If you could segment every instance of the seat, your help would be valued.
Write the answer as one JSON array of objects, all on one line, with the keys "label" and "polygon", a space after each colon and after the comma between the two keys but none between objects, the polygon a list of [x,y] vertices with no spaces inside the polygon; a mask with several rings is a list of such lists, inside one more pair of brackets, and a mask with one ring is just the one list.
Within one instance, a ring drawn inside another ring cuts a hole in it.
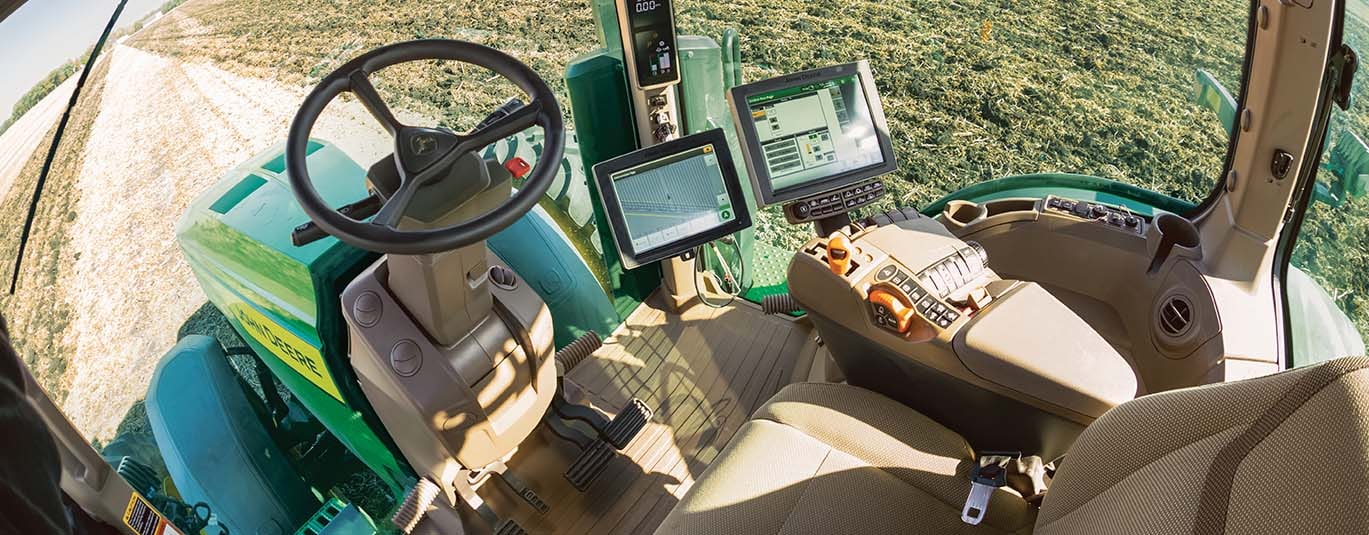
[{"label": "seat", "polygon": [[1169,534],[1272,533],[1369,533],[1369,359],[1353,357],[1251,380],[1172,391],[1139,398],[1112,409],[1083,432],[1063,461],[1038,511],[1011,490],[995,490],[984,522],[975,527],[960,522],[960,510],[969,490],[968,473],[975,453],[961,437],[907,407],[869,391],[838,384],[799,384],[786,387],[756,412],[664,520],[656,533],[1032,533],[1054,535],[1121,533]]},{"label": "seat", "polygon": [[835,533],[861,531],[867,533],[1028,533],[1036,512],[1016,494],[1001,488],[993,494],[986,518],[978,527],[961,523],[959,514],[969,490],[969,473],[976,454],[963,438],[912,409],[874,392],[843,384],[803,383],[786,386],[757,411],[683,497],[656,533],[708,535],[726,533]]}]

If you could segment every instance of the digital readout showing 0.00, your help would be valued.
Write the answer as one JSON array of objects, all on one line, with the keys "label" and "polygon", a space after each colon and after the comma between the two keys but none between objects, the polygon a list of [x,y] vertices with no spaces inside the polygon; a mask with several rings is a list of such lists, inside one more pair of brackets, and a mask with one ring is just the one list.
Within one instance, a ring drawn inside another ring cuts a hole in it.
[{"label": "digital readout showing 0.00", "polygon": [[675,35],[671,13],[671,4],[669,0],[634,0],[632,4],[632,12],[628,14],[634,58],[634,67],[638,84],[643,88],[653,87],[679,81]]}]

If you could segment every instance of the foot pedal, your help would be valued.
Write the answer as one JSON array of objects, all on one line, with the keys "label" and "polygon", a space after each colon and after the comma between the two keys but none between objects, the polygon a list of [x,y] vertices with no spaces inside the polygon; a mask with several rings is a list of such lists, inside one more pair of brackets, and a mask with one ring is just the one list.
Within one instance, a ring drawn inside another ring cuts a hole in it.
[{"label": "foot pedal", "polygon": [[527,503],[543,515],[549,511],[549,505],[529,486],[520,478],[510,472],[506,471],[499,474],[501,480]]},{"label": "foot pedal", "polygon": [[526,535],[529,533],[515,521],[511,519],[505,519],[497,526],[494,532],[494,535]]},{"label": "foot pedal", "polygon": [[603,432],[603,437],[618,450],[624,449],[640,432],[653,415],[653,411],[640,399],[633,398],[615,417]]},{"label": "foot pedal", "polygon": [[564,475],[576,489],[582,492],[586,491],[593,482],[605,469],[616,454],[615,450],[606,442],[602,440],[597,440],[589,447],[584,449],[567,470]]}]

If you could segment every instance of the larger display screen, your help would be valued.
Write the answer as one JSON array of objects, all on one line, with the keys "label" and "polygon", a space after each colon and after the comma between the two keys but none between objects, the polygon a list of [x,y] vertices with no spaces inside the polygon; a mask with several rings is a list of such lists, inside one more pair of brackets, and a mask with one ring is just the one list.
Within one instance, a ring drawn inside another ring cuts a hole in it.
[{"label": "larger display screen", "polygon": [[867,65],[861,62],[787,76],[734,88],[730,96],[735,120],[746,147],[746,159],[759,197],[768,205],[824,192],[894,170],[896,166],[882,110]]}]

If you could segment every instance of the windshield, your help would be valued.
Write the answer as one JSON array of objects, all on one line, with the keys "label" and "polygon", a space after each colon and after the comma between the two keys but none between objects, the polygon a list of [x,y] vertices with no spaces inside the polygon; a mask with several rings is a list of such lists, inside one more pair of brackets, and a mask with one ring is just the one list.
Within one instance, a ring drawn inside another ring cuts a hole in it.
[{"label": "windshield", "polygon": [[[15,295],[0,297],[0,306],[33,372],[80,428],[97,441],[111,441],[136,408],[159,357],[184,334],[228,329],[186,261],[176,226],[199,197],[231,176],[243,179],[219,200],[242,200],[284,171],[278,150],[297,107],[313,84],[354,56],[384,44],[420,38],[451,38],[485,43],[518,58],[551,83],[569,124],[574,124],[564,76],[573,59],[600,46],[591,9],[583,1],[549,0],[499,2],[130,0],[81,93],[43,189]],[[922,206],[969,186],[1017,175],[1071,173],[1111,179],[1196,205],[1211,191],[1223,169],[1245,53],[1248,1],[971,1],[949,2],[682,0],[674,4],[679,33],[721,39],[727,29],[739,30],[743,82],[861,59],[869,60],[885,109],[900,170],[886,181],[891,193],[863,215],[900,206]],[[0,67],[7,75],[0,101],[5,132],[0,138],[0,261],[12,262],[52,135],[89,52],[118,3],[111,1],[29,1],[0,24]],[[376,77],[377,88],[404,122],[466,130],[520,91],[484,70],[432,61],[386,70]],[[618,282],[600,235],[577,144],[570,145],[562,174],[536,213],[551,223],[605,289]],[[348,165],[362,170],[390,153],[390,140],[359,103],[345,96],[320,118],[310,152],[346,154]],[[774,209],[757,215],[756,241],[785,253],[811,235],[810,226],[788,226]],[[488,158],[537,160],[541,134],[518,134],[488,148]],[[306,301],[280,304],[308,324],[315,311]],[[342,201],[363,185],[335,180]],[[292,290],[285,281],[267,280],[258,291]],[[225,215],[234,203],[207,206]],[[288,227],[269,239],[288,241]]]}]

